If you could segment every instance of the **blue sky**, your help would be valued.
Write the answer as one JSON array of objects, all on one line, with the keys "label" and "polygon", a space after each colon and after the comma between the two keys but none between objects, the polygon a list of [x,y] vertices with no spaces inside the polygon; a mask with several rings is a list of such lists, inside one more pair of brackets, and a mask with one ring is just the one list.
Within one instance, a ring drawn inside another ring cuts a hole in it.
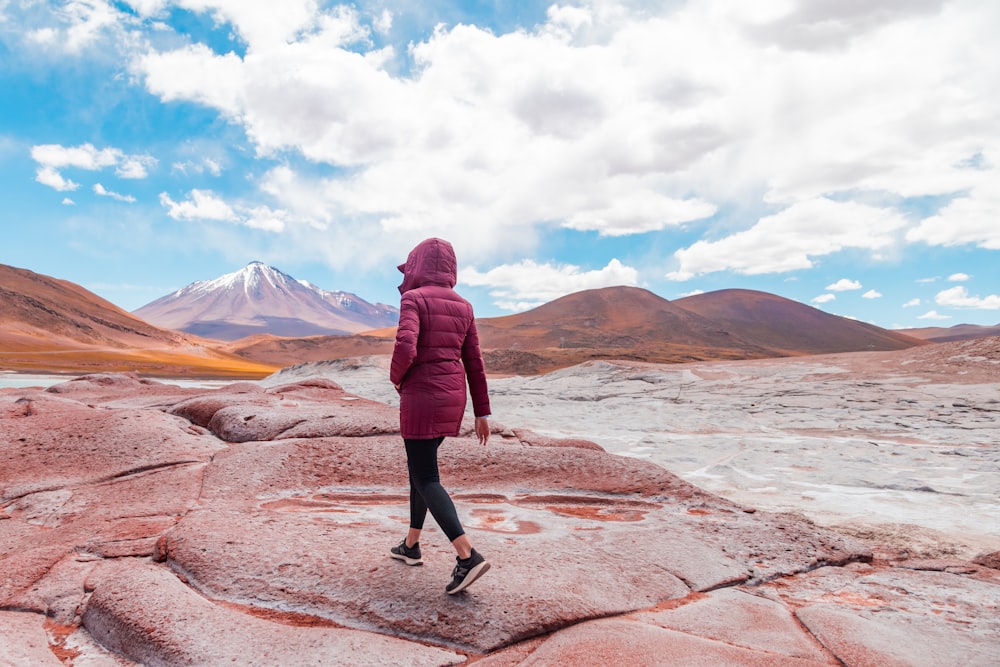
[{"label": "blue sky", "polygon": [[1000,4],[988,1],[903,0],[860,2],[826,0],[495,2],[259,0],[0,0],[0,193],[4,202],[0,262],[70,280],[131,311],[190,282],[218,277],[257,259],[324,288],[347,290],[373,302],[397,303],[398,264],[416,242],[432,235],[450,239],[460,256],[460,290],[484,317],[513,313],[582,289],[624,284],[644,287],[668,299],[732,286],[767,291],[887,328],[1000,323],[1000,41]]}]

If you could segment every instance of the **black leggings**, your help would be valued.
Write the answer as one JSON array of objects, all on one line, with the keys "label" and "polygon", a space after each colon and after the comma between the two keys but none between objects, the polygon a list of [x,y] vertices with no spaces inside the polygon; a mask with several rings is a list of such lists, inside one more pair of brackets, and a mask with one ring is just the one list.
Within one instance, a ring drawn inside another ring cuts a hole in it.
[{"label": "black leggings", "polygon": [[445,437],[426,440],[404,439],[410,483],[410,528],[422,530],[428,509],[450,541],[454,540],[465,533],[457,514],[454,504],[447,492],[441,484],[438,470],[437,451]]}]

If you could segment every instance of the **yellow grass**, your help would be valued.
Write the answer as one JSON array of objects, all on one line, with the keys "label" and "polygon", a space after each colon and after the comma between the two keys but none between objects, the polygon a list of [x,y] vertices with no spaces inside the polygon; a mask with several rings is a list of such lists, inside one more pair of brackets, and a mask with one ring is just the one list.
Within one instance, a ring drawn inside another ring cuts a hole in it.
[{"label": "yellow grass", "polygon": [[88,350],[84,349],[68,350],[64,349],[26,352],[0,351],[0,369],[21,372],[46,373],[65,373],[134,372],[141,375],[157,377],[176,377],[235,379],[260,379],[278,370],[281,366],[259,363],[225,355],[205,355],[191,354],[170,350]]}]

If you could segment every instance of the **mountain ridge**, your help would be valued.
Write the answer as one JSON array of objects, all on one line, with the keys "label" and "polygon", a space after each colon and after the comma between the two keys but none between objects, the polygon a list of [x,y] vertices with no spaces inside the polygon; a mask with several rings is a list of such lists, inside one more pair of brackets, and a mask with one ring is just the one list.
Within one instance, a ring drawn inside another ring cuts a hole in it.
[{"label": "mountain ridge", "polygon": [[262,376],[275,369],[273,366],[236,356],[217,348],[216,344],[185,333],[157,327],[133,315],[74,283],[19,268],[0,264],[0,366],[3,370],[86,372],[115,370],[139,371],[150,375],[175,376],[192,375],[235,378]]},{"label": "mountain ridge", "polygon": [[[670,301],[638,287],[611,287],[572,293],[524,313],[476,320],[488,371],[495,373],[537,374],[595,359],[620,359],[657,363],[749,359],[872,350],[894,350],[929,344],[923,340],[823,312],[816,308],[769,293],[730,289]],[[243,368],[240,372],[264,374],[281,367],[307,362],[392,353],[395,329],[394,325],[348,335],[289,337],[259,334],[228,342],[201,338],[189,333],[155,326],[72,283],[0,265],[0,287],[4,291],[0,307],[0,362],[13,369],[154,369],[155,373],[185,375],[193,368]],[[226,290],[248,292],[258,288],[294,294],[290,275],[265,273],[258,268],[253,281],[227,275]],[[216,300],[224,297],[217,284],[186,288],[186,294]],[[300,302],[292,297],[275,319],[293,312]],[[319,291],[308,291],[310,299],[320,299]],[[235,314],[240,303],[227,306]]]},{"label": "mountain ridge", "polygon": [[769,293],[737,288],[730,288],[681,298],[673,302],[676,306],[700,315],[727,329],[736,330],[753,341],[785,356],[800,354],[821,354],[854,351],[903,349],[921,343],[914,338],[867,323],[834,315],[808,305]]},{"label": "mountain ridge", "polygon": [[[894,350],[928,344],[921,340],[834,315],[783,297],[750,290],[720,290],[693,301],[665,299],[643,288],[618,286],[573,293],[523,313],[494,318],[477,318],[477,326],[487,368],[494,373],[536,374],[594,359],[625,359],[658,363],[748,359],[869,350]],[[394,327],[346,337],[313,337],[300,340],[257,338],[234,342],[227,349],[240,356],[286,365],[344,357],[392,353]],[[719,316],[725,305],[738,312],[740,299],[758,303],[763,316],[751,327],[754,318],[744,315]],[[707,315],[717,300],[716,315]]]},{"label": "mountain ridge", "polygon": [[933,327],[902,329],[898,331],[907,335],[931,342],[951,342],[975,339],[994,336],[1000,336],[1000,322],[996,325],[991,326],[968,324],[960,324],[949,327]]},{"label": "mountain ridge", "polygon": [[384,304],[372,304],[353,294],[341,291],[327,291],[258,261],[251,261],[242,269],[213,279],[194,282],[135,310],[133,314],[156,325],[217,340],[230,341],[256,334],[269,334],[287,337],[303,337],[317,335],[346,335],[393,325],[398,319],[398,309]]}]

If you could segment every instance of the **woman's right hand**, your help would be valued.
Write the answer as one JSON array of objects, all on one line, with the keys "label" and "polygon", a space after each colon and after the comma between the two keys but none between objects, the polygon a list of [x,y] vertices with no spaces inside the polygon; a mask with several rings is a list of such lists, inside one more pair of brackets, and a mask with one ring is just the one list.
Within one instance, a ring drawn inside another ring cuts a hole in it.
[{"label": "woman's right hand", "polygon": [[475,430],[480,444],[486,445],[490,436],[490,429],[488,419],[485,417],[477,417],[475,420]]}]

